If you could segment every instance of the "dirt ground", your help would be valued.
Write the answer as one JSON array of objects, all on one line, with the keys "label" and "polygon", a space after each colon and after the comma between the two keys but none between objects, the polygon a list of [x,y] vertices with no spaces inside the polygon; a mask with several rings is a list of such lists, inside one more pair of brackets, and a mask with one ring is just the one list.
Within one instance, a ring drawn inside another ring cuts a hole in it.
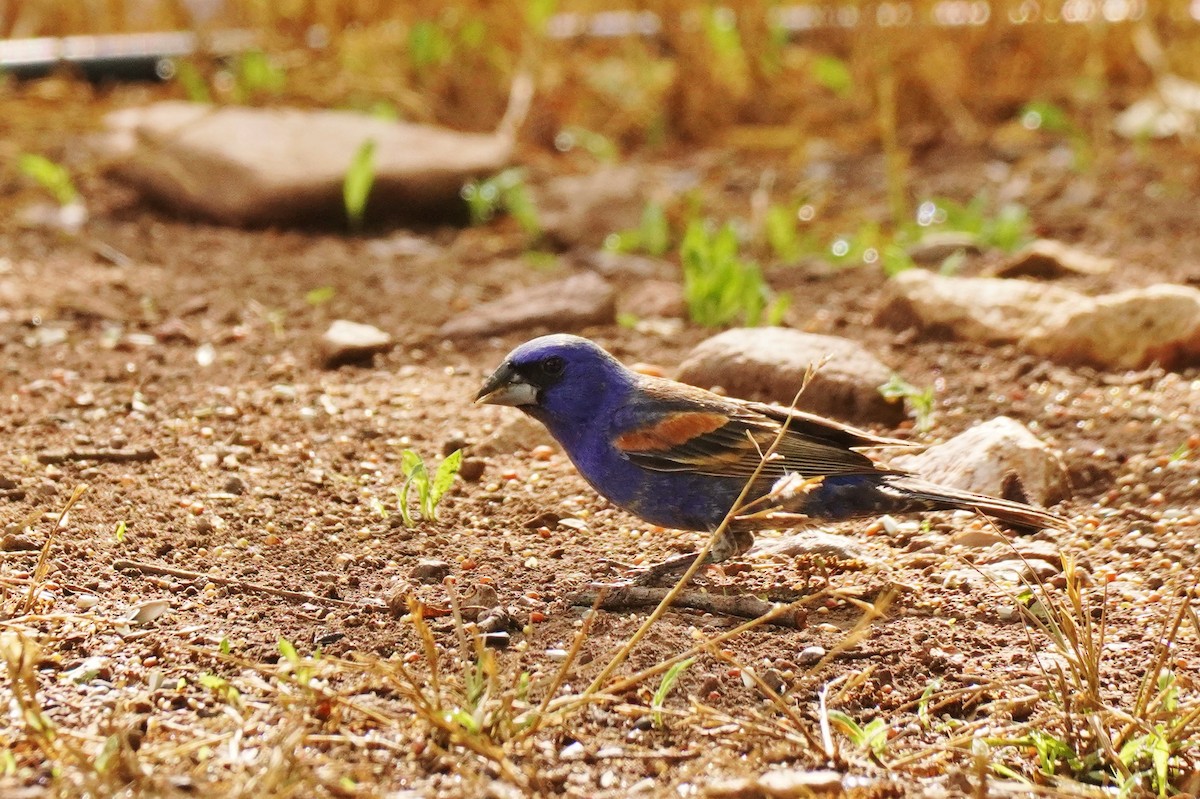
[{"label": "dirt ground", "polygon": [[[832,526],[870,554],[862,561],[748,558],[749,569],[709,570],[708,591],[822,593],[800,629],[760,626],[703,653],[679,678],[656,725],[649,708],[659,675],[549,723],[525,739],[432,733],[393,664],[429,681],[429,657],[413,620],[378,609],[408,589],[428,608],[447,697],[461,684],[457,638],[444,585],[413,578],[420,558],[446,560],[462,594],[488,584],[512,615],[511,644],[494,658],[498,684],[508,690],[527,672],[538,704],[586,616],[566,598],[592,581],[611,578],[601,559],[648,563],[703,543],[701,535],[649,528],[596,498],[559,450],[488,455],[481,478],[456,483],[436,520],[405,529],[395,508],[404,448],[434,459],[509,422],[513,409],[472,406],[471,396],[508,349],[538,331],[458,344],[438,339],[436,326],[472,304],[579,270],[571,258],[524,260],[521,231],[504,220],[482,228],[378,231],[362,237],[301,230],[234,230],[167,216],[94,175],[81,183],[93,216],[79,239],[17,224],[13,211],[32,199],[27,192],[7,200],[0,226],[0,349],[5,447],[0,452],[2,631],[21,631],[32,660],[36,701],[58,734],[42,745],[12,697],[19,684],[10,657],[0,783],[5,796],[66,795],[127,785],[148,795],[520,796],[701,795],[704,785],[785,764],[862,776],[858,791],[881,796],[972,792],[982,778],[969,741],[1056,717],[1035,652],[1054,648],[1012,612],[1019,589],[971,577],[981,550],[950,544],[951,535],[984,523],[948,514],[890,535],[872,521]],[[1011,348],[966,344],[875,325],[881,272],[810,265],[769,267],[770,284],[793,295],[788,324],[861,341],[915,385],[936,387],[936,422],[928,433],[881,431],[936,443],[1001,413],[1018,419],[1064,456],[1075,492],[1060,508],[1074,529],[1045,541],[1076,557],[1108,615],[1101,691],[1111,703],[1129,703],[1150,663],[1173,597],[1196,582],[1200,528],[1200,369],[1119,373],[1047,363]],[[912,156],[912,195],[970,198],[982,188],[1016,187],[1039,232],[1118,261],[1110,275],[1061,278],[1056,283],[1092,293],[1167,282],[1200,284],[1200,159],[1195,148],[1169,142],[1113,146],[1074,172],[1055,145],[1038,142],[1018,153],[942,143]],[[657,155],[653,167],[698,171],[706,196],[729,217],[748,214],[748,191],[766,166],[778,169],[777,186],[809,174],[758,152]],[[871,219],[886,208],[881,158],[850,152],[828,160],[829,213]],[[692,610],[671,610],[653,627],[618,675],[657,664],[741,622]],[[657,364],[669,375],[685,351],[712,332],[689,324],[661,336],[615,325],[583,330],[626,361]],[[394,334],[399,346],[369,367],[322,368],[318,338],[335,317],[367,322]],[[559,694],[582,691],[646,617],[647,610],[598,613]],[[861,723],[883,717],[892,737],[879,761],[839,734],[836,758],[818,746],[819,692],[830,684],[829,703]],[[1184,623],[1168,659],[1182,690],[1194,696],[1200,674],[1197,630]],[[41,549],[74,489],[88,486],[49,546],[49,572],[29,614],[20,614]],[[811,646],[833,652],[865,615],[860,601],[874,602],[892,586],[895,597],[859,638],[813,670]],[[47,453],[114,448],[157,452],[148,462],[39,461]],[[163,616],[122,629],[124,615],[154,599],[170,602]],[[71,126],[44,126],[38,151],[56,153],[69,145]],[[113,567],[118,560],[151,563],[204,575],[196,579]],[[1028,753],[994,751],[993,757],[1034,780]],[[748,678],[752,671],[784,693],[785,713]],[[238,582],[318,595],[309,601],[246,589]],[[557,161],[534,153],[533,181],[552,177]],[[930,688],[938,692],[932,727],[917,717]],[[1001,256],[971,257],[962,273],[980,274]],[[528,523],[547,512],[580,520],[575,526]],[[327,285],[333,298],[315,306],[305,295]],[[295,645],[297,664],[280,657],[280,638]],[[101,243],[127,257],[118,265],[97,252]],[[619,293],[637,289],[639,278],[615,277]],[[1064,583],[1056,564],[1048,590]]]}]

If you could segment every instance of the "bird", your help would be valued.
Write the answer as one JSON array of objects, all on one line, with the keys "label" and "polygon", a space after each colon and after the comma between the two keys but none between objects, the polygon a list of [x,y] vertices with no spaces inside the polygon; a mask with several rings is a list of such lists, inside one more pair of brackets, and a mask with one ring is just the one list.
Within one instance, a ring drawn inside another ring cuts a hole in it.
[{"label": "bird", "polygon": [[[676,381],[635,372],[593,341],[575,335],[553,334],[532,339],[512,350],[475,395],[476,404],[513,406],[544,425],[591,487],[614,505],[651,524],[666,528],[723,533],[711,545],[705,561],[716,564],[749,551],[757,530],[885,515],[961,509],[977,511],[1019,530],[1066,529],[1064,518],[1032,505],[943,486],[877,463],[864,450],[914,445],[910,442],[882,436],[818,415],[776,405],[729,397]],[[646,582],[691,565],[698,553],[690,553],[645,569]]]}]

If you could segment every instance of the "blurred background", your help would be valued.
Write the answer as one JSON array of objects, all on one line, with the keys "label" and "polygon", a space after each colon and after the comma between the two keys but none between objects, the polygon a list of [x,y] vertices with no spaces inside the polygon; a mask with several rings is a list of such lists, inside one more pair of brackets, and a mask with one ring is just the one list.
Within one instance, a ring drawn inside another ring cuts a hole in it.
[{"label": "blurred background", "polygon": [[[909,0],[901,2],[788,3],[748,0],[720,4],[665,0],[630,4],[595,0],[528,0],[524,2],[443,2],[431,0],[2,0],[0,10],[6,90],[11,96],[16,75],[43,73],[59,58],[74,64],[51,71],[58,76],[88,74],[100,81],[88,90],[103,97],[112,80],[157,71],[168,95],[215,102],[349,108],[469,130],[492,130],[503,113],[514,77],[524,71],[534,78],[538,96],[523,135],[525,143],[545,148],[581,146],[604,155],[679,142],[726,143],[801,155],[810,139],[835,137],[841,146],[927,146],[947,139],[971,144],[995,135],[998,124],[1024,118],[1024,126],[1055,126],[1089,136],[1110,126],[1114,114],[1154,87],[1165,74],[1200,79],[1200,2],[1193,0]],[[99,35],[126,35],[98,40],[28,41],[40,37]],[[175,37],[127,36],[175,31]]]}]

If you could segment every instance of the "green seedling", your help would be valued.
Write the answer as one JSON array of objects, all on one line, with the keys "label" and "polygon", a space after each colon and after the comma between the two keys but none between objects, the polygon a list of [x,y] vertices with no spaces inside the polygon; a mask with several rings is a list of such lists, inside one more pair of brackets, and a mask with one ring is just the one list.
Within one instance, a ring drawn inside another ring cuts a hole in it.
[{"label": "green seedling", "polygon": [[188,100],[195,103],[212,103],[212,96],[207,81],[199,68],[192,61],[182,60],[175,63],[175,79],[179,84]]},{"label": "green seedling", "polygon": [[467,204],[472,224],[484,224],[502,211],[512,216],[529,236],[536,237],[541,233],[540,221],[531,196],[524,182],[524,171],[518,168],[512,168],[501,172],[493,177],[483,181],[472,181],[463,188],[461,195]]},{"label": "green seedling", "polygon": [[860,725],[849,716],[843,712],[831,709],[828,713],[829,720],[835,725],[857,746],[869,752],[878,760],[885,752],[887,747],[889,728],[886,722],[881,718],[873,719],[864,726]]},{"label": "green seedling", "polygon": [[322,286],[306,292],[305,297],[305,301],[311,306],[318,307],[327,303],[333,299],[336,295],[336,290],[331,286]]},{"label": "green seedling", "polygon": [[440,462],[432,478],[421,456],[413,450],[407,449],[403,452],[401,465],[405,478],[404,485],[397,492],[399,511],[406,527],[413,528],[416,523],[409,506],[410,491],[416,490],[418,510],[421,518],[428,520],[436,520],[437,507],[452,484],[461,467],[462,459],[462,450],[456,450]]},{"label": "green seedling", "polygon": [[417,22],[410,28],[407,43],[407,52],[414,70],[419,73],[442,66],[449,62],[453,53],[453,43],[443,28],[432,21],[424,20]]},{"label": "green seedling", "polygon": [[660,203],[650,201],[644,207],[638,228],[608,235],[604,244],[606,249],[617,252],[644,252],[651,255],[660,256],[666,253],[672,244],[672,234],[665,210]]},{"label": "green seedling", "polygon": [[119,520],[114,529],[114,537],[117,543],[122,543],[125,541],[127,530],[127,525],[125,520]]},{"label": "green seedling", "polygon": [[853,87],[853,80],[851,72],[846,62],[834,56],[819,56],[813,63],[811,67],[812,77],[822,86],[841,98],[846,98],[851,94]]},{"label": "green seedling", "polygon": [[355,153],[344,178],[343,189],[344,205],[349,225],[355,231],[361,231],[370,193],[375,180],[375,160],[376,142],[371,138],[363,142]]},{"label": "green seedling", "polygon": [[274,64],[266,53],[259,51],[249,51],[240,56],[235,65],[235,99],[240,103],[244,103],[258,95],[278,95],[286,88],[286,76],[283,70]]},{"label": "green seedling", "polygon": [[200,685],[207,689],[222,701],[236,708],[241,708],[241,696],[239,691],[225,679],[219,676],[206,672],[201,674],[199,678]]},{"label": "green seedling", "polygon": [[737,236],[732,226],[727,224],[715,232],[699,221],[694,221],[688,227],[680,247],[680,255],[684,276],[684,295],[691,319],[701,325],[714,327],[738,322],[747,326],[774,325],[781,321],[790,301],[789,295],[781,294],[773,297],[757,264],[740,257]]},{"label": "green seedling", "polygon": [[691,657],[672,665],[663,676],[658,687],[653,694],[651,706],[652,712],[652,721],[655,728],[663,727],[662,711],[666,700],[675,684],[684,671],[694,663],[697,658]]},{"label": "green seedling", "polygon": [[34,181],[43,189],[60,205],[65,206],[77,201],[78,193],[67,169],[61,165],[43,156],[35,154],[21,154],[18,163],[20,171]]},{"label": "green seedling", "polygon": [[1033,239],[1031,223],[1027,208],[1015,203],[1005,203],[993,214],[988,211],[989,202],[986,194],[980,193],[965,204],[944,198],[936,198],[922,202],[918,207],[915,227],[909,226],[898,236],[903,243],[919,240],[922,235],[934,231],[962,233],[971,236],[980,247],[999,249],[1006,252],[1013,252]]},{"label": "green seedling", "polygon": [[935,399],[933,388],[920,389],[909,383],[897,374],[893,373],[888,382],[879,387],[880,395],[889,400],[903,400],[915,421],[916,429],[920,432],[927,432],[932,427]]}]

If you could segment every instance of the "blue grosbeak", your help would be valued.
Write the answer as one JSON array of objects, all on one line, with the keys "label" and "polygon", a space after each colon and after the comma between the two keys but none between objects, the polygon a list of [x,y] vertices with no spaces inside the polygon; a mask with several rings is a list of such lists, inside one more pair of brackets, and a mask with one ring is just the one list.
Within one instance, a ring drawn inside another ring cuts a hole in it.
[{"label": "blue grosbeak", "polygon": [[[876,464],[860,449],[912,445],[904,441],[886,438],[815,415],[766,404],[724,397],[686,384],[632,372],[591,340],[569,335],[549,335],[532,340],[514,349],[479,391],[476,402],[515,406],[545,425],[592,487],[614,504],[654,525],[682,529],[716,531],[784,427],[774,455],[764,462],[742,508],[709,554],[714,563],[749,550],[755,529],[786,527],[807,521],[837,521],[867,516],[953,509],[976,510],[1018,528],[1064,527],[1062,518],[1029,505],[940,486]],[[690,564],[695,555],[672,559],[670,569]]]}]

